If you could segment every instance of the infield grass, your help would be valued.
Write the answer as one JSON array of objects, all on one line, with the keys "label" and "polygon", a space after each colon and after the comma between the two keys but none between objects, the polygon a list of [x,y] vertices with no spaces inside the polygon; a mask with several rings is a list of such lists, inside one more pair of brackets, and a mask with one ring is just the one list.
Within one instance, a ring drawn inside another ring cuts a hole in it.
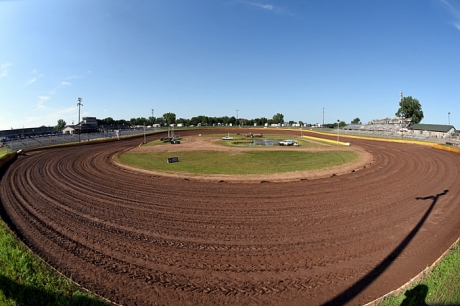
[{"label": "infield grass", "polygon": [[[133,152],[128,152],[121,154],[118,158],[119,162],[143,169],[147,170],[168,171],[181,172],[199,174],[224,174],[237,175],[260,174],[270,174],[323,169],[341,165],[345,163],[352,162],[358,158],[358,154],[351,151],[320,151],[316,152],[296,151],[257,151],[250,151],[234,153],[216,151],[197,151],[141,153]],[[167,159],[171,157],[178,157],[179,162],[173,163],[167,163]]]}]

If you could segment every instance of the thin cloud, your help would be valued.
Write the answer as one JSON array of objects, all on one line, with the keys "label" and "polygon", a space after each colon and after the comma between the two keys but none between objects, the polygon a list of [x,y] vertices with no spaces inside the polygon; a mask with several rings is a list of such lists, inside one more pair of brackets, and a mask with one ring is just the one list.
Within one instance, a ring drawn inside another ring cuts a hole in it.
[{"label": "thin cloud", "polygon": [[239,1],[239,2],[256,7],[266,10],[273,10],[274,8],[274,6],[270,4],[262,4],[253,2],[243,1]]},{"label": "thin cloud", "polygon": [[460,6],[457,5],[457,7],[453,5],[450,1],[446,0],[439,0],[439,1],[444,7],[456,20],[452,22],[452,25],[459,30],[460,30]]},{"label": "thin cloud", "polygon": [[33,115],[26,116],[23,123],[29,126],[39,126],[43,125],[43,122],[52,122],[50,123],[56,122],[57,124],[58,119],[63,119],[69,124],[77,111],[77,107],[69,107],[61,109],[53,109],[46,107],[37,112]]},{"label": "thin cloud", "polygon": [[40,78],[44,76],[44,74],[42,74],[38,75],[38,73],[36,69],[35,68],[32,72],[32,74],[36,75],[36,76],[26,82],[25,86],[27,86],[34,83]]},{"label": "thin cloud", "polygon": [[[71,75],[65,78],[66,80],[79,79],[84,78],[84,76],[78,75]],[[86,74],[91,74],[92,72],[93,71],[89,70],[84,73]]]},{"label": "thin cloud", "polygon": [[31,79],[28,81],[27,81],[25,85],[26,85],[26,86],[31,84],[35,82],[36,82],[37,78],[33,78]]},{"label": "thin cloud", "polygon": [[274,8],[274,6],[269,4],[265,4],[251,3],[247,3],[249,4],[263,9],[268,10],[273,10]]},{"label": "thin cloud", "polygon": [[50,95],[55,95],[57,93],[57,89],[61,86],[59,86],[55,88],[50,91]]},{"label": "thin cloud", "polygon": [[6,63],[4,64],[0,64],[0,78],[5,77],[8,75],[9,71],[7,68],[13,65],[10,63]]},{"label": "thin cloud", "polygon": [[291,12],[285,7],[281,7],[277,6],[267,3],[261,3],[248,1],[238,0],[236,2],[255,7],[262,10],[269,11],[273,12],[274,13],[285,15],[293,16],[295,15]]},{"label": "thin cloud", "polygon": [[[46,101],[50,100],[51,98],[52,97],[58,93],[58,89],[64,86],[69,86],[72,84],[71,83],[66,81],[62,81],[58,86],[50,90],[47,95],[38,96],[39,101],[37,105],[36,109],[44,109],[49,108],[43,103]],[[28,85],[36,81],[37,80],[33,79],[29,81],[27,85]],[[40,75],[39,77],[43,76],[44,75]],[[68,79],[70,78],[65,78]]]},{"label": "thin cloud", "polygon": [[[37,105],[35,109],[38,110],[50,110],[50,109],[45,103],[58,93],[59,88],[72,85],[72,83],[68,82],[67,81],[67,80],[74,79],[78,79],[81,77],[74,75],[72,75],[66,78],[65,77],[65,81],[61,81],[58,86],[52,89],[47,93],[43,94],[45,95],[38,96],[38,101]],[[28,81],[26,85],[32,84],[33,83],[39,78],[43,76],[43,74],[39,75],[39,76],[32,79]],[[37,74],[37,71],[34,69],[33,73]],[[69,111],[69,109],[66,109],[65,112]]]},{"label": "thin cloud", "polygon": [[0,64],[0,70],[7,69],[5,68],[9,67],[13,65],[10,63],[6,63],[4,64]]},{"label": "thin cloud", "polygon": [[46,101],[50,98],[47,96],[40,96],[38,97],[40,101],[38,103],[36,109],[46,109],[48,108],[45,104],[44,106],[45,101]]}]

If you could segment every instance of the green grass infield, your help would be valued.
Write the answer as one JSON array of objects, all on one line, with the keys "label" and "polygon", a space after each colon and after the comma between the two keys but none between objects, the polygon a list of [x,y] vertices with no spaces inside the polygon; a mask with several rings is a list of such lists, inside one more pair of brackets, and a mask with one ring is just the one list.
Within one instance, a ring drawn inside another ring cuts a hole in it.
[{"label": "green grass infield", "polygon": [[[261,174],[271,174],[300,171],[317,170],[337,166],[354,161],[358,158],[358,154],[352,151],[256,151],[227,152],[217,151],[197,151],[167,152],[151,152],[146,153],[130,152],[126,152],[118,156],[118,161],[131,166],[147,170],[201,174],[217,174],[238,175]],[[170,163],[166,161],[172,157],[177,157],[180,162]]]}]

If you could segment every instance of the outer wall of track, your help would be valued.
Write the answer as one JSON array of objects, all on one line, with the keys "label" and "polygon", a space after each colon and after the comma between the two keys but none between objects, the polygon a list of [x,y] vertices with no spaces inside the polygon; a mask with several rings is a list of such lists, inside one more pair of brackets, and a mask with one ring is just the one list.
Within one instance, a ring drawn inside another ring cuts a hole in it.
[{"label": "outer wall of track", "polygon": [[[323,179],[261,184],[206,182],[185,178],[171,178],[132,171],[113,164],[112,156],[139,144],[139,138],[103,144],[34,151],[22,156],[1,171],[0,182],[1,209],[9,224],[29,247],[51,265],[88,289],[117,303],[127,305],[334,305],[338,304],[359,305],[369,302],[400,286],[431,264],[460,236],[460,155],[420,145],[371,141],[347,138],[341,135],[342,140],[364,149],[373,155],[373,164],[359,171]],[[180,131],[181,135],[196,135],[198,131]],[[147,137],[149,141],[165,136],[157,134]],[[289,134],[298,133],[291,131],[278,131]]]}]

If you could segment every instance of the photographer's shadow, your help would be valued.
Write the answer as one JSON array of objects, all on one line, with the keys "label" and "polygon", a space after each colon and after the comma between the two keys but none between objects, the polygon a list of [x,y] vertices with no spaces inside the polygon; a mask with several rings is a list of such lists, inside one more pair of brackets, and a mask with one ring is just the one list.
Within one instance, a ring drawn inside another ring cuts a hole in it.
[{"label": "photographer's shadow", "polygon": [[425,284],[420,284],[405,292],[405,298],[400,305],[401,306],[428,306],[428,305],[425,301],[426,298],[428,293],[428,288]]}]

